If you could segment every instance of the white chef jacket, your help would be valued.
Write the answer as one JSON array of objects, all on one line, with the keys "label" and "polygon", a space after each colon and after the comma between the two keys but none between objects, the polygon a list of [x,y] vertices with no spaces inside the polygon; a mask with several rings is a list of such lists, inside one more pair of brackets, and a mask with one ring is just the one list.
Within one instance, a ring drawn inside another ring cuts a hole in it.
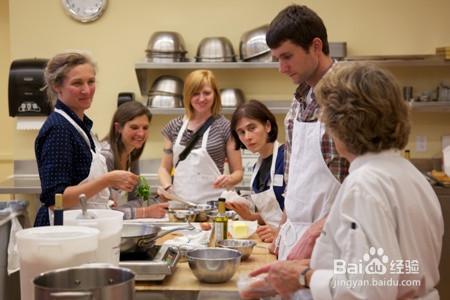
[{"label": "white chef jacket", "polygon": [[[390,299],[407,298],[440,299],[435,287],[439,280],[439,262],[441,253],[443,232],[443,217],[438,199],[433,189],[420,172],[408,161],[400,156],[398,151],[389,150],[378,154],[369,153],[358,157],[351,163],[348,176],[342,185],[320,237],[317,241],[312,255],[311,266],[315,271],[310,282],[311,293],[314,299]],[[376,260],[385,266],[378,274],[365,270],[348,275],[349,263],[365,265]],[[342,268],[335,272],[335,263],[337,259],[347,262],[347,273],[343,274]],[[372,279],[387,285],[388,279],[400,281],[392,286],[374,286]],[[418,280],[422,283],[417,286],[402,280]],[[418,264],[418,270],[412,271],[411,264]],[[365,282],[357,280],[368,280],[369,284]],[[350,283],[358,286],[349,287]]]}]

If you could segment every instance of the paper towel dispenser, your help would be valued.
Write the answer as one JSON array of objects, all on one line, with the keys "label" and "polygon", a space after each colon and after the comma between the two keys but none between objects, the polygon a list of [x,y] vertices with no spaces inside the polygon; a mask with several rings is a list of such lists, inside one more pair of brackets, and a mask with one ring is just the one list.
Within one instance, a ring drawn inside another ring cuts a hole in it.
[{"label": "paper towel dispenser", "polygon": [[34,59],[22,59],[13,61],[10,66],[8,90],[9,114],[11,117],[20,116],[44,116],[49,115],[52,109],[47,97],[46,91],[41,89],[45,86],[44,77],[44,70],[49,60],[45,59],[32,58]]}]

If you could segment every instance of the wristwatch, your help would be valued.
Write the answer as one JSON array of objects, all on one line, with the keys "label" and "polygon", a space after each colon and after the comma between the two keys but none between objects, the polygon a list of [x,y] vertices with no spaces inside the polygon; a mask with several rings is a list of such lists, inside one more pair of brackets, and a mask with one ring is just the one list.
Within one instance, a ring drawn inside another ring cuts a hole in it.
[{"label": "wristwatch", "polygon": [[307,288],[309,288],[308,284],[307,286],[306,277],[306,273],[310,270],[312,269],[309,267],[307,267],[307,268],[303,270],[299,276],[299,279],[298,280],[301,286]]}]

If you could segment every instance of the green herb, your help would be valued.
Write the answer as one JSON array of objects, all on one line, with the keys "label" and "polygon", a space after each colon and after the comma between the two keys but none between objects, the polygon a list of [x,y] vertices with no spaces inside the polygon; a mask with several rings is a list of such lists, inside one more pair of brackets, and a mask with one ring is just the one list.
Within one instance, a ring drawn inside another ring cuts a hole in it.
[{"label": "green herb", "polygon": [[149,199],[150,193],[150,187],[145,177],[143,176],[139,176],[139,182],[137,190],[137,195],[143,199],[145,201]]}]

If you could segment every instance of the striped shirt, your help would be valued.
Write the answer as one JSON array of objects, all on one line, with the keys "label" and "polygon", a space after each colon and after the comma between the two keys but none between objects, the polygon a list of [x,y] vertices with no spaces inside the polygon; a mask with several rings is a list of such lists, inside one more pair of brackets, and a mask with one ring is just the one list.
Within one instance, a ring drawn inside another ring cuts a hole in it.
[{"label": "striped shirt", "polygon": [[[319,106],[314,97],[313,92],[311,101],[308,104],[306,100],[311,87],[305,83],[301,83],[298,87],[296,91],[290,108],[285,118],[284,122],[286,133],[286,146],[284,159],[285,159],[285,173],[284,178],[287,186],[288,180],[289,162],[292,149],[292,139],[294,120],[302,122],[314,122],[318,121],[319,110]],[[348,161],[338,155],[333,141],[331,137],[325,133],[322,138],[321,147],[323,158],[327,166],[338,181],[342,183],[345,178],[348,174],[348,169],[349,165]]]},{"label": "striped shirt", "polygon": [[[223,116],[219,116],[210,126],[207,145],[207,151],[218,168],[221,174],[223,173],[226,154],[226,144],[231,135],[230,122]],[[178,134],[183,124],[183,116],[180,116],[170,121],[162,130],[161,133],[172,142],[172,146],[175,142]],[[194,132],[186,128],[180,142],[181,146],[186,146],[191,139]],[[198,140],[193,149],[197,149],[201,147],[203,136]]]}]

